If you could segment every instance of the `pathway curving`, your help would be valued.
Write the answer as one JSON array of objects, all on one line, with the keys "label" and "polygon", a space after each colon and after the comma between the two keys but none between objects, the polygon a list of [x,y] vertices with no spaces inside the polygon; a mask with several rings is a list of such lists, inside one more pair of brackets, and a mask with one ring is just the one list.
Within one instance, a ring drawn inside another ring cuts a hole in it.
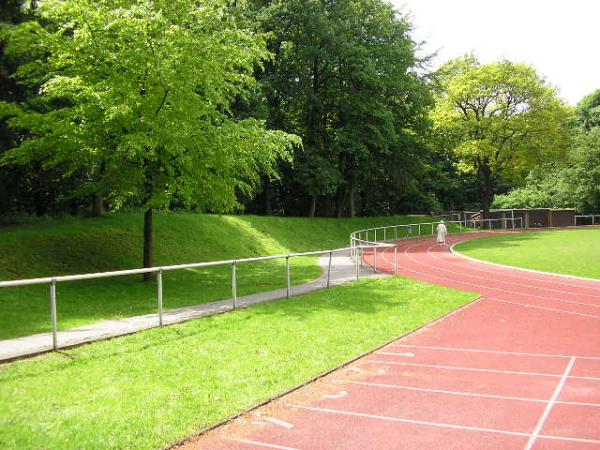
[{"label": "pathway curving", "polygon": [[[600,282],[497,266],[460,257],[429,239],[402,241],[397,248],[398,273],[415,279],[481,294],[479,299],[443,318],[366,356],[323,378],[185,444],[185,448],[236,449],[499,449],[600,449]],[[378,252],[377,268],[391,273],[393,269],[393,251]],[[493,234],[479,233],[451,236],[450,244]],[[373,254],[367,254],[364,263],[373,265]]]}]

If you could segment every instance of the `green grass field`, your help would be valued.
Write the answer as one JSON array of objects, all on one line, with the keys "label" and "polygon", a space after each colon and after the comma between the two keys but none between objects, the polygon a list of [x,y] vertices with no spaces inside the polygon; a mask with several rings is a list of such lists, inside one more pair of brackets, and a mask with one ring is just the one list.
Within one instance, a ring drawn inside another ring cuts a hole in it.
[{"label": "green grass field", "polygon": [[44,448],[76,449],[87,448],[163,448],[205,427],[281,392],[383,343],[418,327],[474,299],[475,295],[396,277],[376,280],[372,279],[287,300],[258,305],[247,309],[88,345],[66,351],[0,366],[0,449]]},{"label": "green grass field", "polygon": [[[421,217],[397,217],[348,219],[260,217],[256,216],[220,216],[174,213],[157,215],[155,219],[155,265],[164,265],[316,250],[347,246],[350,232],[361,228],[433,220]],[[0,229],[0,280],[137,268],[142,264],[142,214],[124,214],[95,219],[75,219],[49,220],[32,224]],[[156,312],[156,284],[140,282],[140,275],[107,279],[62,283],[57,288],[59,329],[66,329],[99,321]],[[48,286],[0,288],[0,340],[50,330]],[[199,304],[230,297],[231,267],[221,267],[169,272],[164,274],[164,305],[166,309]],[[240,265],[238,272],[238,290],[241,295],[285,287],[284,261]],[[292,283],[299,284],[318,277],[322,273],[315,257],[292,259]]]},{"label": "green grass field", "polygon": [[580,230],[570,230],[535,232],[497,236],[474,240],[462,243],[456,246],[455,250],[464,255],[483,260],[506,265],[542,271],[600,279],[600,263],[598,257],[600,253],[600,229],[582,229]]}]

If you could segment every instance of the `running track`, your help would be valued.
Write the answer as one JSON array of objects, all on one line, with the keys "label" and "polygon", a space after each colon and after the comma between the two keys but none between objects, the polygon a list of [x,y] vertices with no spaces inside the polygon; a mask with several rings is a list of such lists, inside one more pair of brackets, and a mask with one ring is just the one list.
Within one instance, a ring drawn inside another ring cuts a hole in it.
[{"label": "running track", "polygon": [[[431,239],[401,242],[398,247],[398,273],[415,279],[482,294],[480,299],[416,332],[366,356],[324,378],[188,443],[189,448],[248,450],[269,449],[600,449],[600,282],[540,274],[475,262],[452,254],[447,247],[437,247]],[[392,251],[378,255],[377,267],[382,270],[392,271]],[[464,235],[452,237],[451,244],[478,236]],[[372,264],[372,255],[367,255],[364,262]]]}]

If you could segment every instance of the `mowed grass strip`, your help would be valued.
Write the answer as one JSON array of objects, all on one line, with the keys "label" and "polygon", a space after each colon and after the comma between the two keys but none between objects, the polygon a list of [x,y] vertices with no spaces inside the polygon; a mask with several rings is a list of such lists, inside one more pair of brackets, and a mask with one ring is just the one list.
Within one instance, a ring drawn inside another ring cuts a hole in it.
[{"label": "mowed grass strip", "polygon": [[555,273],[600,279],[600,229],[583,229],[579,230],[568,230],[537,232],[530,232],[489,237],[465,242],[458,245],[454,248],[461,254],[486,261],[512,266]]},{"label": "mowed grass strip", "polygon": [[[344,219],[243,216],[219,216],[184,213],[164,213],[155,216],[155,266],[240,258],[345,247],[352,231],[368,227],[433,220],[429,217],[393,217]],[[140,267],[142,259],[142,214],[132,213],[93,219],[69,218],[0,229],[0,280],[130,269]],[[123,277],[63,283],[58,284],[58,310],[59,328],[63,330],[107,319],[115,319],[156,312],[156,282],[143,283],[140,276]],[[50,319],[48,285],[0,289],[0,340],[40,332],[50,331]],[[170,309],[229,298],[231,294],[231,266],[221,266],[168,272],[164,274],[164,308]],[[238,291],[241,296],[281,288],[286,284],[284,260],[239,265],[238,274]],[[292,284],[301,284],[319,277],[322,272],[316,256],[292,259]]]},{"label": "mowed grass strip", "polygon": [[79,449],[84,448],[162,448],[338,365],[391,339],[415,329],[474,299],[476,294],[455,291],[398,277],[364,280],[357,283],[177,325],[71,349],[61,354],[53,354],[0,366],[0,447],[4,449],[37,448]]}]

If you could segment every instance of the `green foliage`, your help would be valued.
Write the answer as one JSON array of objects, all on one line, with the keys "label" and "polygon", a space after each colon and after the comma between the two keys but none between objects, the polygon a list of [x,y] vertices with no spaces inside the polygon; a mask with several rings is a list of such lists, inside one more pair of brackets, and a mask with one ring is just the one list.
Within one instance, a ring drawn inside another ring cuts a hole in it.
[{"label": "green foliage", "polygon": [[[285,182],[297,188],[296,197],[319,197],[332,202],[338,215],[345,211],[355,213],[354,198],[363,198],[363,205],[380,192],[384,192],[382,201],[389,205],[415,181],[421,171],[421,147],[417,134],[425,128],[425,107],[429,105],[430,97],[424,81],[417,73],[420,63],[415,55],[416,45],[409,34],[410,26],[407,20],[388,4],[379,0],[364,0],[320,1],[293,0],[287,1],[252,2],[248,13],[251,18],[258,17],[259,28],[270,33],[269,46],[275,57],[258,75],[263,86],[270,125],[302,136],[304,149],[295,153],[293,169],[286,170]],[[323,207],[321,211],[328,213],[328,207]]]},{"label": "green foliage", "polygon": [[493,196],[496,182],[501,174],[514,180],[522,179],[534,166],[564,158],[568,144],[570,111],[557,96],[553,88],[549,87],[529,65],[503,61],[482,65],[472,55],[449,63],[440,70],[437,103],[432,115],[434,123],[438,148],[451,153],[461,171],[477,175],[481,181],[481,205],[487,209]]},{"label": "green foliage", "polygon": [[531,172],[527,178],[525,186],[513,190],[507,194],[495,196],[494,206],[501,208],[541,207],[564,208],[575,208],[581,212],[596,213],[600,211],[600,128],[597,127],[589,131],[576,131],[574,137],[568,160],[564,165],[549,165],[543,166]]},{"label": "green foliage", "polygon": [[425,324],[473,299],[476,295],[396,277],[382,280],[365,280],[358,283],[246,309],[93,344],[0,367],[0,445],[3,449],[44,448],[75,449],[90,448],[166,448],[181,439],[305,381],[385,342]]},{"label": "green foliage", "polygon": [[600,88],[594,92],[588,95],[577,105],[576,112],[576,124],[580,127],[586,130],[589,130],[593,128],[600,127]]},{"label": "green foliage", "polygon": [[256,87],[252,70],[268,57],[262,35],[239,29],[224,0],[210,0],[200,5],[193,0],[128,2],[124,0],[82,1],[43,0],[38,5],[39,19],[11,28],[6,51],[9,55],[33,54],[39,57],[20,66],[16,75],[24,85],[42,85],[35,105],[23,104],[21,110],[11,121],[11,127],[28,132],[27,139],[3,158],[4,164],[26,164],[41,160],[46,167],[60,167],[66,178],[83,169],[89,182],[88,190],[108,193],[116,207],[131,198],[148,208],[164,208],[174,203],[216,211],[230,211],[239,207],[237,193],[251,196],[262,172],[275,176],[275,163],[280,158],[286,158],[291,144],[299,144],[299,140],[285,133],[266,130],[262,122],[254,119],[236,120],[231,113],[231,104]]}]

